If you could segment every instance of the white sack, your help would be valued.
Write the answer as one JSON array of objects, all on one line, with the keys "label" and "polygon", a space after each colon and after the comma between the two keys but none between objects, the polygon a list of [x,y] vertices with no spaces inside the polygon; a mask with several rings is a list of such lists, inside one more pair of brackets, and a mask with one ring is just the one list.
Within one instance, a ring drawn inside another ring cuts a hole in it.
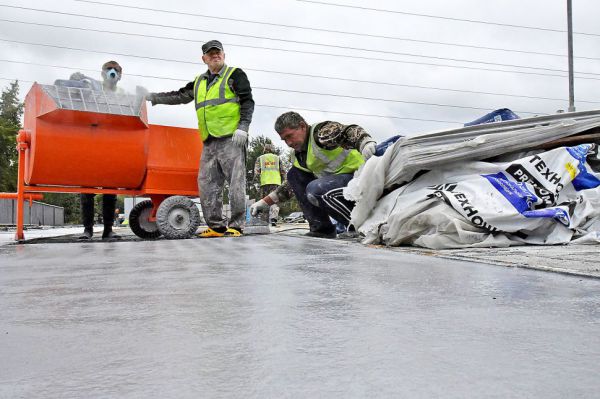
[{"label": "white sack", "polygon": [[[592,233],[600,227],[600,197],[598,190],[600,174],[593,172],[586,159],[598,160],[596,146],[591,143],[572,147],[564,147],[504,163],[471,162],[448,164],[442,169],[429,171],[378,200],[369,215],[360,223],[352,220],[358,230],[366,235],[365,243],[382,243],[393,246],[405,244],[434,248],[449,248],[483,246],[487,247],[529,244],[560,244],[570,242],[573,238],[582,237],[581,242],[591,242],[599,236]],[[377,169],[385,165],[389,151],[380,158],[367,163],[359,176],[377,182],[386,171]]]}]

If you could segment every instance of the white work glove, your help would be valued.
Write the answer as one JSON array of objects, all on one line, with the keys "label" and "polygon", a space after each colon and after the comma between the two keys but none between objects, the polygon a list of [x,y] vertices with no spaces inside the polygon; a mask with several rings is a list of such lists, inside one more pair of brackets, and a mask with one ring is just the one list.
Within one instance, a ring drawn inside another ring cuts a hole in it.
[{"label": "white work glove", "polygon": [[141,86],[136,86],[136,96],[140,97],[144,97],[146,101],[149,101],[153,103],[154,106],[154,93],[150,93],[145,87]]},{"label": "white work glove", "polygon": [[268,205],[264,199],[262,199],[257,202],[251,205],[250,210],[250,212],[252,216],[257,216],[258,212],[263,212],[268,210],[270,206]]},{"label": "white work glove", "polygon": [[373,141],[369,141],[363,145],[362,150],[361,148],[361,153],[365,161],[375,154],[376,150],[376,142]]},{"label": "white work glove", "polygon": [[136,86],[136,95],[141,97],[142,96],[146,96],[146,98],[149,94],[149,92],[145,87],[141,86]]},{"label": "white work glove", "polygon": [[237,129],[234,133],[232,137],[232,140],[235,145],[242,147],[246,147],[246,146],[248,139],[248,133],[240,129]]}]

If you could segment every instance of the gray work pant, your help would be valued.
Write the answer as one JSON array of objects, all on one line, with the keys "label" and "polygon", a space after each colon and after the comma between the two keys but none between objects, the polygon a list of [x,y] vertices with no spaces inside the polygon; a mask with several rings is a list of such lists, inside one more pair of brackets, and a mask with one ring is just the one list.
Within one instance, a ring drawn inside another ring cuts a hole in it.
[{"label": "gray work pant", "polygon": [[[206,223],[211,229],[230,227],[244,229],[246,213],[246,148],[241,148],[233,143],[231,137],[224,138],[210,138],[204,142],[198,178],[201,206]],[[231,216],[228,223],[222,212],[224,182],[229,184],[229,200],[231,211]]]}]

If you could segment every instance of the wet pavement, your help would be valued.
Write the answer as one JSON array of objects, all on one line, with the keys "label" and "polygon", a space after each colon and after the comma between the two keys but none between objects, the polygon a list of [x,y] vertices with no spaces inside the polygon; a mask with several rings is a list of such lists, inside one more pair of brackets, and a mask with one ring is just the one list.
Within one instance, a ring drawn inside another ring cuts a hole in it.
[{"label": "wet pavement", "polygon": [[349,242],[274,235],[235,238],[78,243],[62,242],[0,246],[0,398],[159,398],[242,397],[264,398],[361,397],[462,398],[466,397],[597,398],[600,385],[597,368],[600,357],[600,280],[371,248]]},{"label": "wet pavement", "polygon": [[600,245],[571,245],[523,246],[504,248],[470,248],[439,250],[431,250],[422,248],[406,247],[392,249],[398,251],[468,261],[480,262],[499,266],[527,268],[541,271],[558,273],[596,278],[600,278]]},{"label": "wet pavement", "polygon": [[[83,231],[83,226],[70,226],[53,227],[47,226],[34,228],[30,227],[26,228],[24,232],[25,238],[27,242],[34,240],[50,239],[56,237],[71,235],[80,235]],[[0,246],[14,244],[15,242],[16,229],[13,227],[10,228],[4,227],[0,229]],[[100,235],[102,234],[102,226],[96,225],[94,229],[95,234]]]}]

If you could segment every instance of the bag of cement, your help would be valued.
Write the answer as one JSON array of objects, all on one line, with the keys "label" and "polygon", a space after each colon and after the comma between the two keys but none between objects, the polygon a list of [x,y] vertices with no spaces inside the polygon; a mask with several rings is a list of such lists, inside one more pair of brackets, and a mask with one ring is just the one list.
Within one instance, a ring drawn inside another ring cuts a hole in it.
[{"label": "bag of cement", "polygon": [[563,147],[551,151],[533,154],[507,163],[471,162],[448,165],[442,169],[429,171],[390,193],[379,200],[369,217],[357,229],[367,236],[365,243],[382,243],[393,246],[406,244],[435,248],[449,248],[483,246],[503,246],[529,244],[557,244],[570,242],[573,238],[591,234],[590,229],[597,228],[600,215],[600,196],[597,189],[600,184],[600,173],[593,171],[587,160],[598,162],[597,148],[593,143],[571,147]]},{"label": "bag of cement", "polygon": [[344,190],[344,196],[349,200],[355,201],[356,205],[352,211],[351,221],[354,226],[359,227],[370,217],[379,199],[395,189],[410,182],[426,171],[451,168],[453,164],[464,165],[469,162],[487,159],[535,150],[544,144],[562,138],[592,131],[600,126],[600,110],[514,120],[448,130],[410,137],[401,137],[379,157],[372,157],[360,168]]}]

